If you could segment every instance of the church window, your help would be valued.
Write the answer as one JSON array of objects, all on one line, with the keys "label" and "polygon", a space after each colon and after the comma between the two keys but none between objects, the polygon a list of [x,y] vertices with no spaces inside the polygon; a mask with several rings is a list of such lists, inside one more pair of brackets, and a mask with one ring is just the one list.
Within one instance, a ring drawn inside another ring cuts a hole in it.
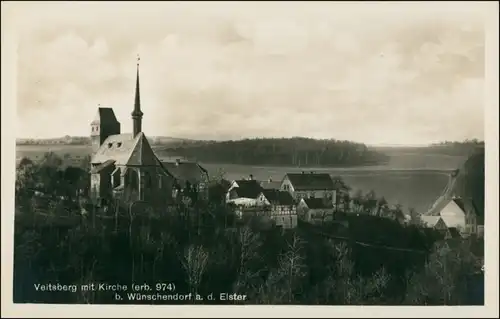
[{"label": "church window", "polygon": [[117,147],[121,147],[122,143],[120,142],[118,142],[117,145]]},{"label": "church window", "polygon": [[108,143],[108,148],[111,148],[112,147],[112,143]]}]

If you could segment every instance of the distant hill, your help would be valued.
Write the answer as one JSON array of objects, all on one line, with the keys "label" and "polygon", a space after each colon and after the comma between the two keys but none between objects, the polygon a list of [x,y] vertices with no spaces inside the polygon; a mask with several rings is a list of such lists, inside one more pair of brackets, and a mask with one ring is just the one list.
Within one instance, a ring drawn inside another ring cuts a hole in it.
[{"label": "distant hill", "polygon": [[[16,145],[52,145],[56,144],[67,145],[90,145],[90,137],[82,136],[63,136],[65,137],[53,138],[40,139],[30,138],[20,138],[16,139]],[[151,144],[156,145],[168,145],[172,144],[179,145],[184,145],[188,143],[196,142],[195,140],[191,140],[182,138],[169,137],[163,136],[150,136],[148,138]]]}]

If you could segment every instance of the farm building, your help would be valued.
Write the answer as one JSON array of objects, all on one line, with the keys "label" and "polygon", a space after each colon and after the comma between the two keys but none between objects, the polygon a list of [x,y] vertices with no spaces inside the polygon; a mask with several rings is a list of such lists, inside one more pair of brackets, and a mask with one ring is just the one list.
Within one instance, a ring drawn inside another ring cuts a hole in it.
[{"label": "farm building", "polygon": [[270,178],[266,181],[262,181],[261,184],[262,188],[265,189],[272,189],[279,190],[281,186],[281,182],[279,181],[275,181],[271,178]]},{"label": "farm building", "polygon": [[481,217],[479,216],[472,200],[464,200],[459,197],[453,197],[450,199],[440,201],[439,205],[434,206],[432,213],[435,215],[440,216],[448,228],[456,228],[464,235],[468,235],[477,234],[481,235],[484,223]]},{"label": "farm building", "polygon": [[334,204],[336,200],[336,192],[335,185],[330,175],[326,173],[303,172],[301,173],[289,173],[285,175],[281,183],[280,189],[284,191],[288,191],[292,196],[296,202],[300,202],[301,199],[306,198],[326,198],[329,202]]},{"label": "farm building", "polygon": [[238,206],[257,206],[258,198],[263,189],[258,181],[253,180],[251,176],[249,180],[236,180],[232,181],[231,185],[226,194],[226,203],[232,203]]},{"label": "farm building", "polygon": [[174,188],[183,190],[194,187],[194,190],[198,193],[199,198],[208,199],[208,186],[209,178],[208,171],[196,162],[181,161],[178,157],[174,162],[166,161],[161,161],[162,166],[171,174],[173,175],[175,179]]},{"label": "farm building", "polygon": [[141,109],[139,83],[139,65],[137,65],[137,72],[134,109],[132,113],[133,129],[132,134],[120,134],[120,124],[116,118],[112,108],[105,108],[99,107],[96,117],[91,123],[91,142],[92,146],[91,169],[91,198],[95,204],[105,201],[113,201],[127,207],[138,201],[150,203],[153,207],[165,207],[172,200],[171,196],[174,176],[165,169],[151,147],[149,142],[142,130],[142,121],[143,113]]},{"label": "farm building", "polygon": [[302,198],[297,206],[297,212],[301,219],[307,222],[314,223],[321,223],[327,221],[333,221],[334,209],[333,205],[329,201],[322,198]]},{"label": "farm building", "polygon": [[270,213],[270,218],[275,221],[276,226],[284,228],[293,228],[297,226],[297,215],[296,206],[294,202],[293,198],[288,192],[284,191],[277,190],[271,189],[263,189],[258,198],[258,206],[262,206],[267,208]]}]

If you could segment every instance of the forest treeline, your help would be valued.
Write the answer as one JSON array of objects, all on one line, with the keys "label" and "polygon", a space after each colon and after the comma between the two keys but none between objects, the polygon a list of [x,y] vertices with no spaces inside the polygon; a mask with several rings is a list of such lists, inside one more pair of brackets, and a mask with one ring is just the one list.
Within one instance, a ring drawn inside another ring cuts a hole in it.
[{"label": "forest treeline", "polygon": [[238,141],[202,142],[185,143],[185,145],[160,147],[156,149],[159,155],[166,154],[194,158],[202,162],[211,163],[227,163],[249,165],[281,165],[305,167],[311,166],[318,167],[373,165],[385,164],[390,159],[386,155],[369,149],[366,145],[349,141],[327,140],[320,140],[308,138],[297,137],[295,138],[264,138],[236,140]]},{"label": "forest treeline", "polygon": [[[306,227],[283,231],[273,227],[262,229],[257,215],[239,221],[232,210],[222,204],[219,198],[222,179],[211,179],[209,202],[200,201],[191,207],[179,205],[161,214],[143,214],[139,215],[92,213],[86,205],[88,174],[84,168],[61,169],[59,159],[49,152],[40,163],[22,160],[17,172],[14,253],[14,303],[163,303],[152,301],[131,301],[122,293],[124,300],[118,301],[110,291],[42,292],[35,289],[34,284],[57,283],[71,285],[102,283],[126,285],[148,283],[156,293],[156,283],[173,283],[175,291],[181,294],[219,295],[224,292],[248,295],[244,304],[407,305],[447,305],[482,304],[482,282],[480,241],[474,239],[442,241],[436,232],[425,230],[415,225],[403,226],[394,221],[370,216],[359,219],[354,212],[342,212],[353,217],[346,234],[347,240],[322,236]],[[230,301],[205,300],[197,302],[226,304]],[[404,252],[390,247],[406,248]]]}]

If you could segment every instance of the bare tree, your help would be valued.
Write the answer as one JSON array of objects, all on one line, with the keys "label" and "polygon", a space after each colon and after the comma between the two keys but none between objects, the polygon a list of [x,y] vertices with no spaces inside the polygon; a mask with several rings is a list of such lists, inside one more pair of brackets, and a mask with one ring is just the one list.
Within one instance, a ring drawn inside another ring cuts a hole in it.
[{"label": "bare tree", "polygon": [[240,288],[246,285],[254,278],[260,274],[261,270],[252,271],[248,265],[251,260],[258,257],[257,253],[262,243],[261,243],[259,235],[253,232],[249,227],[245,226],[238,231],[238,239],[240,246],[240,250],[238,272],[238,278],[235,285],[235,292],[237,293]]},{"label": "bare tree", "polygon": [[190,245],[185,251],[181,262],[184,269],[187,275],[187,282],[189,286],[190,293],[196,294],[201,283],[201,280],[204,273],[205,272],[209,254],[202,246],[196,246]]}]

